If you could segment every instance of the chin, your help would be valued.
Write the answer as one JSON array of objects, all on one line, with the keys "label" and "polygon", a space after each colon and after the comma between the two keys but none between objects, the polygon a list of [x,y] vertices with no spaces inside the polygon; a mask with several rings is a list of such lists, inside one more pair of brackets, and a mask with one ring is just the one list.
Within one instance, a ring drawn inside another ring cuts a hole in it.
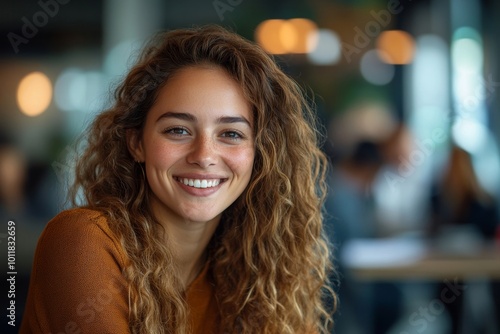
[{"label": "chin", "polygon": [[190,214],[182,215],[182,216],[186,221],[191,222],[198,223],[202,223],[212,221],[218,218],[220,218],[221,214],[214,214],[200,213],[198,214]]}]

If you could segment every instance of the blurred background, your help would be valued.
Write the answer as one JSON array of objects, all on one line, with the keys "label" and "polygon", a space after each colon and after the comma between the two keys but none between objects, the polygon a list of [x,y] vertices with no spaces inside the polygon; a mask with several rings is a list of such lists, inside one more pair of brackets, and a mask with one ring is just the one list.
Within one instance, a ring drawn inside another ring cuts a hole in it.
[{"label": "blurred background", "polygon": [[[66,206],[65,188],[77,153],[76,141],[95,114],[110,104],[113,89],[128,70],[145,40],[157,31],[206,24],[221,24],[254,41],[275,57],[281,67],[313,95],[321,128],[325,136],[323,148],[331,159],[330,190],[325,207],[325,228],[334,249],[338,275],[331,278],[341,297],[334,333],[500,333],[499,251],[500,157],[500,93],[500,0],[290,0],[195,0],[173,1],[149,0],[1,0],[0,5],[0,181],[0,243],[3,254],[7,254],[7,221],[16,222],[16,285],[17,325],[21,320],[36,241],[47,221]],[[2,268],[7,268],[7,257],[2,255]]]}]

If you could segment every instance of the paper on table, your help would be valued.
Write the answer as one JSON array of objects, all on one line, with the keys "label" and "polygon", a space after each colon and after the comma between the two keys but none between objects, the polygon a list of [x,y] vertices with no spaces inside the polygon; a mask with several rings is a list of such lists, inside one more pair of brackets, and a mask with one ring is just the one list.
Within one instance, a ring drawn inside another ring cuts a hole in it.
[{"label": "paper on table", "polygon": [[388,239],[355,239],[345,244],[341,255],[341,260],[344,265],[351,268],[368,267],[382,267],[399,266],[412,263],[424,257],[426,248],[423,241],[419,240],[404,238],[392,238]]}]

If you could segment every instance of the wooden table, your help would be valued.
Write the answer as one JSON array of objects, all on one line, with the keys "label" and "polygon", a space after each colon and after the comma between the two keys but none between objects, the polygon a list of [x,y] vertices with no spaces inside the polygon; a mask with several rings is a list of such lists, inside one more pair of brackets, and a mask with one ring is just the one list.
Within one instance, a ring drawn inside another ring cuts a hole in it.
[{"label": "wooden table", "polygon": [[500,247],[492,245],[477,248],[472,251],[455,252],[443,251],[422,240],[392,239],[385,240],[354,240],[345,245],[341,262],[355,278],[363,280],[399,280],[422,279],[432,280],[453,279],[473,279],[477,278],[500,279]]}]

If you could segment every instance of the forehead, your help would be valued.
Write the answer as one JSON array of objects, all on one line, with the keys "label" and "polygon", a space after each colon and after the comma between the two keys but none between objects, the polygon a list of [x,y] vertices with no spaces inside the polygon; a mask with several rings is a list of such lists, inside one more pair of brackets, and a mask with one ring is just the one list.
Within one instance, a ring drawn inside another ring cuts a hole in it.
[{"label": "forehead", "polygon": [[227,73],[224,69],[214,66],[195,66],[183,68],[179,70],[171,76],[159,91],[155,102],[150,111],[153,113],[172,111],[193,113],[206,116],[215,115],[220,116],[224,114],[238,114],[249,119],[252,117],[250,105],[244,94],[240,84]]}]

